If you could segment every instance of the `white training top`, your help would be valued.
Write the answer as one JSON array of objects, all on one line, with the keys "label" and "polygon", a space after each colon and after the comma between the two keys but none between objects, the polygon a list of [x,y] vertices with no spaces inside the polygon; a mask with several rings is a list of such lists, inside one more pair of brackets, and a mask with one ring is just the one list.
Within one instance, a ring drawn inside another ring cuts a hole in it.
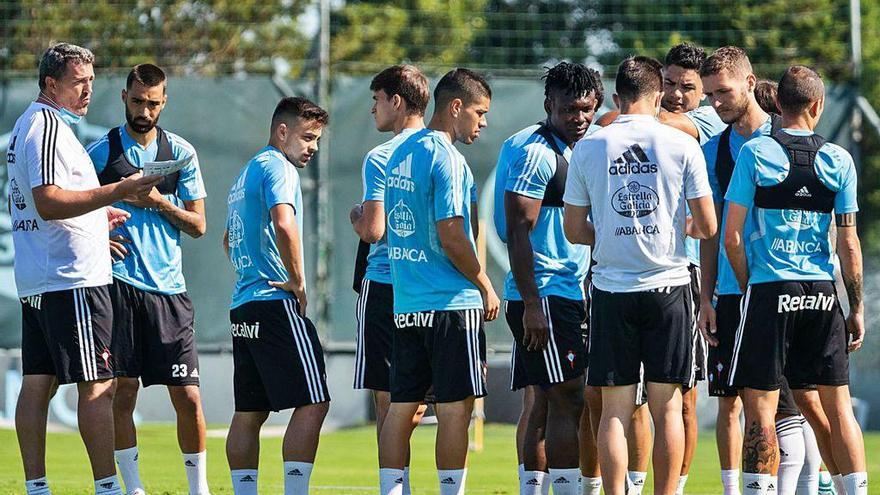
[{"label": "white training top", "polygon": [[77,217],[47,221],[40,217],[34,204],[32,189],[40,186],[54,185],[66,190],[79,191],[97,188],[100,184],[89,156],[70,128],[52,107],[34,101],[16,121],[7,152],[9,180],[9,197],[15,254],[15,276],[19,298],[48,292],[111,284],[111,260],[108,241],[108,222],[106,210],[102,208]]},{"label": "white training top", "polygon": [[690,280],[685,244],[686,228],[686,200],[711,195],[704,156],[698,142],[685,133],[661,123],[651,115],[620,115],[608,126],[587,136],[576,145],[570,164],[563,202],[576,206],[590,206],[596,233],[592,282],[599,289],[610,292],[634,292],[688,284]]}]

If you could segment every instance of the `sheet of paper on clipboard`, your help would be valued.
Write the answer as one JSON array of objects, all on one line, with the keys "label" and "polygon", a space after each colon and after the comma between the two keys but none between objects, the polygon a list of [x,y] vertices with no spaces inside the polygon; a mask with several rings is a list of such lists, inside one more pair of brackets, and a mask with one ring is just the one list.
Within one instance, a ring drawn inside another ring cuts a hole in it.
[{"label": "sheet of paper on clipboard", "polygon": [[143,167],[143,176],[165,175],[169,175],[177,172],[188,165],[192,161],[193,155],[189,155],[185,157],[177,160],[162,161],[156,162],[154,161],[145,163]]}]

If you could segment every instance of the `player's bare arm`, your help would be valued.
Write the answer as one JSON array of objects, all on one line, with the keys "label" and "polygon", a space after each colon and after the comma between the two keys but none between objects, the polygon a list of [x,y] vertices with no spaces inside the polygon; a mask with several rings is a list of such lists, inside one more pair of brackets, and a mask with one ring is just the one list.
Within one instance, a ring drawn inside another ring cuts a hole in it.
[{"label": "player's bare arm", "polygon": [[590,206],[577,206],[566,203],[564,207],[564,216],[563,223],[565,235],[568,241],[574,244],[594,245],[595,241],[595,228],[588,218],[590,211]]},{"label": "player's bare arm", "polygon": [[718,221],[716,214],[715,206],[711,195],[688,200],[688,205],[691,211],[692,222],[688,222],[687,235],[695,239],[707,239],[715,235],[718,229]]},{"label": "player's bare arm", "polygon": [[374,243],[380,240],[385,234],[385,217],[384,202],[371,200],[354,206],[350,214],[350,217],[354,231],[364,242],[370,243]]},{"label": "player's bare arm", "polygon": [[512,274],[524,303],[523,325],[524,329],[523,344],[531,351],[544,349],[549,337],[549,323],[543,309],[534,275],[534,253],[530,235],[538,220],[542,201],[508,191],[504,194],[504,204],[506,218],[509,260]]},{"label": "player's bare arm", "polygon": [[[720,232],[716,232],[716,234],[700,241],[700,258],[701,276],[700,309],[698,327],[709,345],[715,347],[719,344],[715,334],[717,330],[715,309],[711,302],[716,289],[718,266],[718,255],[720,248]],[[723,203],[715,203],[716,218],[720,219],[722,215]]]},{"label": "player's bare arm", "polygon": [[850,310],[847,320],[847,328],[852,336],[852,340],[849,345],[849,352],[855,351],[860,348],[863,342],[865,333],[864,321],[863,278],[862,256],[860,244],[856,229],[855,213],[836,214],[837,236],[837,251],[841,266],[841,271],[846,289]]},{"label": "player's bare arm", "polygon": [[307,303],[305,287],[304,266],[303,258],[300,249],[300,237],[294,208],[287,203],[274,206],[270,211],[271,217],[276,234],[276,241],[280,256],[288,275],[288,281],[269,281],[271,286],[293,293],[299,302],[301,314],[305,316]]},{"label": "player's bare arm", "polygon": [[684,132],[695,139],[699,140],[699,132],[695,124],[686,115],[662,110],[661,111],[658,118],[661,122]]},{"label": "player's bare arm", "polygon": [[137,207],[155,209],[174,226],[191,237],[198,238],[205,234],[206,228],[205,206],[203,199],[191,200],[184,200],[182,208],[171,202],[154,187],[146,198],[129,199],[125,202]]},{"label": "player's bare arm", "polygon": [[76,217],[112,204],[130,196],[141,197],[148,195],[151,189],[163,180],[163,176],[155,176],[143,177],[138,173],[119,182],[84,191],[76,191],[66,190],[54,185],[46,185],[33,188],[32,193],[37,211],[44,220],[58,220]]},{"label": "player's bare arm", "polygon": [[730,201],[728,208],[727,221],[725,226],[724,239],[724,245],[732,268],[735,274],[741,290],[745,293],[749,278],[749,270],[745,250],[744,238],[743,233],[746,216],[748,212],[748,208]]},{"label": "player's bare arm", "polygon": [[457,269],[480,290],[483,300],[486,320],[491,321],[498,317],[500,302],[484,269],[480,264],[476,253],[465,231],[463,217],[453,217],[436,222],[437,233],[442,247],[446,255]]}]

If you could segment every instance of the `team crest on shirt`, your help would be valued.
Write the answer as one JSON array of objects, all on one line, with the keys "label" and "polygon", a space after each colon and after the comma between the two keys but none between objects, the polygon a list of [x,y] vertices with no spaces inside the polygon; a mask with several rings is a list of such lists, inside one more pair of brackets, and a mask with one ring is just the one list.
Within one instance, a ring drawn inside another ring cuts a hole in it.
[{"label": "team crest on shirt", "polygon": [[644,217],[652,213],[657,209],[660,200],[658,194],[651,188],[637,182],[629,182],[613,193],[611,197],[612,207],[619,215],[630,218]]},{"label": "team crest on shirt", "polygon": [[411,209],[401,199],[392,209],[388,214],[388,223],[391,231],[400,237],[405,238],[415,233],[415,218]]},{"label": "team crest on shirt", "polygon": [[782,217],[787,225],[797,230],[804,230],[812,228],[819,223],[819,212],[789,209],[782,210]]},{"label": "team crest on shirt", "polygon": [[21,192],[15,179],[14,178],[9,181],[10,198],[12,202],[18,210],[22,210],[26,208],[26,203],[24,197]]}]

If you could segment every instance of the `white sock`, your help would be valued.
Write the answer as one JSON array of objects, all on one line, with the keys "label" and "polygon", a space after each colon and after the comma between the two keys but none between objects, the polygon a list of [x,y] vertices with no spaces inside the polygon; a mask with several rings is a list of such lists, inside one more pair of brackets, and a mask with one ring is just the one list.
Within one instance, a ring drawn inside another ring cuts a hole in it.
[{"label": "white sock", "polygon": [[831,476],[835,491],[836,491],[837,495],[846,495],[846,489],[843,480],[843,474],[837,474]]},{"label": "white sock", "polygon": [[380,491],[380,495],[403,495],[404,475],[404,470],[400,469],[386,468],[379,468]]},{"label": "white sock", "polygon": [[602,477],[582,477],[581,484],[581,495],[600,495],[602,484]]},{"label": "white sock", "polygon": [[688,479],[688,475],[680,475],[678,482],[676,493],[676,495],[684,495],[684,489]]},{"label": "white sock", "polygon": [[518,465],[518,479],[521,483],[524,476],[524,474],[525,470],[523,462]]},{"label": "white sock", "polygon": [[438,470],[438,476],[440,489],[439,494],[442,495],[464,495],[467,469],[455,469],[451,470]]},{"label": "white sock", "polygon": [[743,495],[766,495],[768,492],[768,487],[771,483],[771,474],[761,474],[745,472],[743,474]]},{"label": "white sock", "polygon": [[805,453],[805,449],[803,429],[797,417],[778,420],[776,432],[779,449],[779,461],[777,491],[782,494],[788,495],[796,493],[797,484],[803,468]]},{"label": "white sock", "polygon": [[139,475],[138,461],[139,455],[137,445],[127,449],[117,450],[113,453],[127,493],[131,493],[137,489],[143,490],[144,488]]},{"label": "white sock", "polygon": [[209,495],[209,490],[207,480],[206,457],[206,451],[189,454],[182,454],[187,478],[189,486],[189,495]]},{"label": "white sock", "polygon": [[411,489],[410,480],[410,466],[405,466],[403,472],[403,490],[402,495],[412,495]]},{"label": "white sock", "polygon": [[578,466],[574,468],[550,468],[550,478],[552,485],[554,495],[578,495],[579,488],[578,483],[580,476],[580,470]]},{"label": "white sock", "polygon": [[525,471],[523,476],[520,481],[520,495],[542,495],[545,484],[549,489],[550,483],[548,479],[548,473],[541,471]]},{"label": "white sock", "polygon": [[116,475],[114,475],[94,481],[95,491],[95,495],[125,495],[122,489],[122,487]]},{"label": "white sock", "polygon": [[257,485],[258,485],[258,469],[240,469],[238,470],[231,470],[231,475],[233,491],[234,495],[258,495]]},{"label": "white sock", "polygon": [[[797,482],[796,495],[816,495],[819,491],[819,476],[821,464],[821,456],[814,433],[808,422],[804,421],[802,425],[805,449],[804,464]],[[826,481],[830,485],[830,475]]]},{"label": "white sock", "polygon": [[26,488],[26,495],[51,495],[51,491],[46,477],[43,477],[31,480],[27,480],[25,484]]},{"label": "white sock", "polygon": [[309,483],[310,477],[313,467],[313,463],[300,462],[294,461],[287,461],[283,462],[284,476],[285,495],[308,495],[309,489]]},{"label": "white sock", "polygon": [[846,495],[867,495],[868,489],[867,472],[856,472],[842,476]]},{"label": "white sock", "polygon": [[723,495],[740,495],[739,483],[740,471],[737,469],[732,469],[730,470],[721,470],[721,478],[723,489]]},{"label": "white sock", "polygon": [[629,471],[627,473],[627,478],[629,485],[629,489],[627,492],[628,495],[639,495],[642,493],[647,475],[647,472]]}]

